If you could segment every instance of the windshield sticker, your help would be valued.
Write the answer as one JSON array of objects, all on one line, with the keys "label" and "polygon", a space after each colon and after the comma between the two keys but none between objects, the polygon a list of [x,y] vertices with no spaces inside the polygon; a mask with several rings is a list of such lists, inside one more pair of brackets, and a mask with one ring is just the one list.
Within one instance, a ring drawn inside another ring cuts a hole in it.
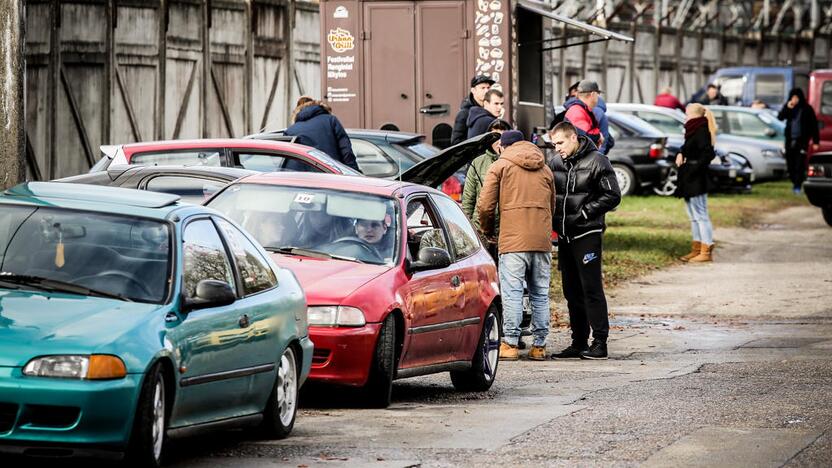
[{"label": "windshield sticker", "polygon": [[314,194],[306,193],[297,193],[294,199],[294,203],[308,204],[312,203],[314,199],[315,195]]}]

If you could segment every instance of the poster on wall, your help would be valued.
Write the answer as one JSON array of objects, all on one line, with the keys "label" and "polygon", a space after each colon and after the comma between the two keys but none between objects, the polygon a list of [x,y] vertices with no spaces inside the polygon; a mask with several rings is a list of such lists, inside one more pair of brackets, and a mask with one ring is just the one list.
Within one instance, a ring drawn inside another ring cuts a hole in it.
[{"label": "poster on wall", "polygon": [[508,23],[505,12],[503,10],[504,0],[476,0],[474,27],[475,35],[474,42],[476,51],[475,74],[488,75],[497,82],[493,88],[502,89],[501,80],[506,73],[507,54],[508,46],[504,40],[505,34]]},{"label": "poster on wall", "polygon": [[358,16],[355,12],[357,8],[357,2],[353,1],[344,2],[325,2],[322,21],[323,50],[322,59],[322,67],[325,74],[323,98],[346,125],[354,125],[358,123],[359,116],[357,111],[358,106],[353,105],[358,98],[359,81],[359,57],[360,47],[358,35]]}]

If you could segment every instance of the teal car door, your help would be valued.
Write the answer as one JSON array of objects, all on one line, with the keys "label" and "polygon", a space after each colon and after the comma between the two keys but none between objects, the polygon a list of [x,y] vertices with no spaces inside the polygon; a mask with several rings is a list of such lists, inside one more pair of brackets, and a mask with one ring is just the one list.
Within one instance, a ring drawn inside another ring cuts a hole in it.
[{"label": "teal car door", "polygon": [[[248,385],[252,360],[246,358],[245,345],[247,331],[241,322],[241,314],[238,310],[238,301],[226,306],[202,308],[179,314],[179,320],[172,323],[167,336],[173,347],[180,373],[177,392],[177,403],[170,420],[172,427],[190,425],[247,414]],[[196,285],[203,280],[217,280],[226,282],[236,291],[237,285],[233,269],[224,244],[213,222],[207,216],[189,221],[184,227],[181,248],[182,276],[181,297],[195,297]]]},{"label": "teal car door", "polygon": [[[295,298],[283,297],[274,289],[278,287],[276,275],[257,247],[237,228],[223,218],[214,218],[230,252],[238,283],[238,293],[241,298],[236,304],[236,311],[247,322],[246,333],[241,342],[244,346],[245,358],[257,372],[252,372],[249,378],[248,410],[259,413],[264,408],[276,377],[276,364],[289,340],[288,330],[293,328],[295,318],[287,300]],[[287,331],[281,336],[280,330]]]}]

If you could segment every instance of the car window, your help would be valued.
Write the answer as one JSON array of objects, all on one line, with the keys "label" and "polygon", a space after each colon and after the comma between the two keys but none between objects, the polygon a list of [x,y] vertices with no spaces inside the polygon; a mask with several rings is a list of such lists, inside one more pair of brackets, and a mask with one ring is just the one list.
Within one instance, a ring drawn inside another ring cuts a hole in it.
[{"label": "car window", "polygon": [[720,88],[720,93],[727,99],[730,104],[741,102],[742,98],[745,79],[743,76],[723,76],[716,78],[715,82]]},{"label": "car window", "polygon": [[718,110],[713,112],[715,122],[717,126],[717,131],[720,132],[727,132],[725,133],[731,132],[731,128],[729,126],[729,122],[726,118],[725,112]]},{"label": "car window", "polygon": [[439,211],[448,227],[451,241],[452,241],[457,258],[464,258],[469,256],[476,252],[480,245],[477,234],[462,210],[459,204],[448,198],[441,196],[432,196],[433,200],[435,201]]},{"label": "car window", "polygon": [[418,154],[424,158],[429,158],[434,156],[440,152],[440,149],[432,145],[420,141],[420,142],[412,144],[406,146],[406,148],[415,153]]},{"label": "car window", "polygon": [[445,233],[426,198],[418,198],[408,202],[406,210],[408,254],[412,260],[418,258],[418,253],[420,249],[427,247],[435,247],[448,250]]},{"label": "car window", "polygon": [[152,178],[146,183],[145,190],[180,195],[182,201],[194,204],[200,204],[205,200],[225,186],[225,182],[197,177],[181,176],[157,176]]},{"label": "car window", "polygon": [[209,166],[218,167],[222,165],[221,158],[222,150],[191,150],[187,151],[151,152],[135,153],[131,156],[130,163],[142,165],[175,165],[198,166]]},{"label": "car window", "polygon": [[726,114],[730,124],[731,134],[753,137],[767,137],[766,133],[770,127],[764,123],[756,114],[744,112],[728,112]]},{"label": "car window", "polygon": [[332,168],[337,173],[348,175],[361,175],[363,174],[350,167],[334,159],[326,153],[316,149],[308,151],[308,155],[324,163]]},{"label": "car window", "polygon": [[190,298],[195,298],[196,288],[199,282],[203,280],[219,280],[227,283],[236,291],[235,283],[230,263],[221,239],[212,222],[206,218],[189,223],[186,227],[183,234],[184,269],[183,274],[183,293]]},{"label": "car window", "polygon": [[242,282],[245,295],[253,294],[273,287],[277,284],[276,275],[257,249],[236,227],[224,220],[217,218],[217,223],[224,234],[231,252],[234,258]]},{"label": "car window", "polygon": [[821,114],[826,115],[832,115],[832,80],[823,83],[822,91],[821,96]]},{"label": "car window", "polygon": [[785,76],[781,74],[772,74],[768,75],[757,75],[755,82],[755,97],[771,105],[782,103],[786,100],[785,97]]},{"label": "car window", "polygon": [[276,154],[266,153],[249,153],[235,152],[234,156],[237,167],[263,172],[278,172],[282,171],[293,172],[324,172],[312,164],[298,158],[294,158]]},{"label": "car window", "polygon": [[639,111],[635,113],[638,117],[662,131],[666,133],[675,135],[684,133],[684,125],[675,118],[655,112]]},{"label": "car window", "polygon": [[375,145],[364,140],[353,139],[351,140],[353,151],[356,157],[358,165],[364,175],[372,177],[387,177],[395,175],[399,172],[398,166],[393,159],[384,154],[384,152]]}]

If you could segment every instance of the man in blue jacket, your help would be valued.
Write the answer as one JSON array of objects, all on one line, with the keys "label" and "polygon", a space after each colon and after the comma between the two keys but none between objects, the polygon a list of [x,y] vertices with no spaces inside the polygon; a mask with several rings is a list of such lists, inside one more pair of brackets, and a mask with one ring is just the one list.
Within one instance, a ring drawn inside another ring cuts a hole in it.
[{"label": "man in blue jacket", "polygon": [[494,121],[502,116],[504,107],[504,96],[502,92],[496,89],[492,89],[485,93],[482,107],[474,107],[470,110],[467,121],[467,138],[471,138],[488,132],[488,128]]},{"label": "man in blue jacket", "polygon": [[356,170],[360,170],[353,152],[350,140],[345,130],[337,118],[322,107],[318,101],[311,101],[304,104],[298,113],[295,122],[285,130],[284,134],[290,136],[297,136],[296,143],[313,147],[326,153],[334,159]]},{"label": "man in blue jacket", "polygon": [[598,123],[600,131],[603,137],[603,141],[601,145],[597,150],[606,156],[615,144],[615,142],[609,132],[609,123],[606,115],[607,109],[606,104],[602,97],[599,95],[597,104],[592,110]]}]

